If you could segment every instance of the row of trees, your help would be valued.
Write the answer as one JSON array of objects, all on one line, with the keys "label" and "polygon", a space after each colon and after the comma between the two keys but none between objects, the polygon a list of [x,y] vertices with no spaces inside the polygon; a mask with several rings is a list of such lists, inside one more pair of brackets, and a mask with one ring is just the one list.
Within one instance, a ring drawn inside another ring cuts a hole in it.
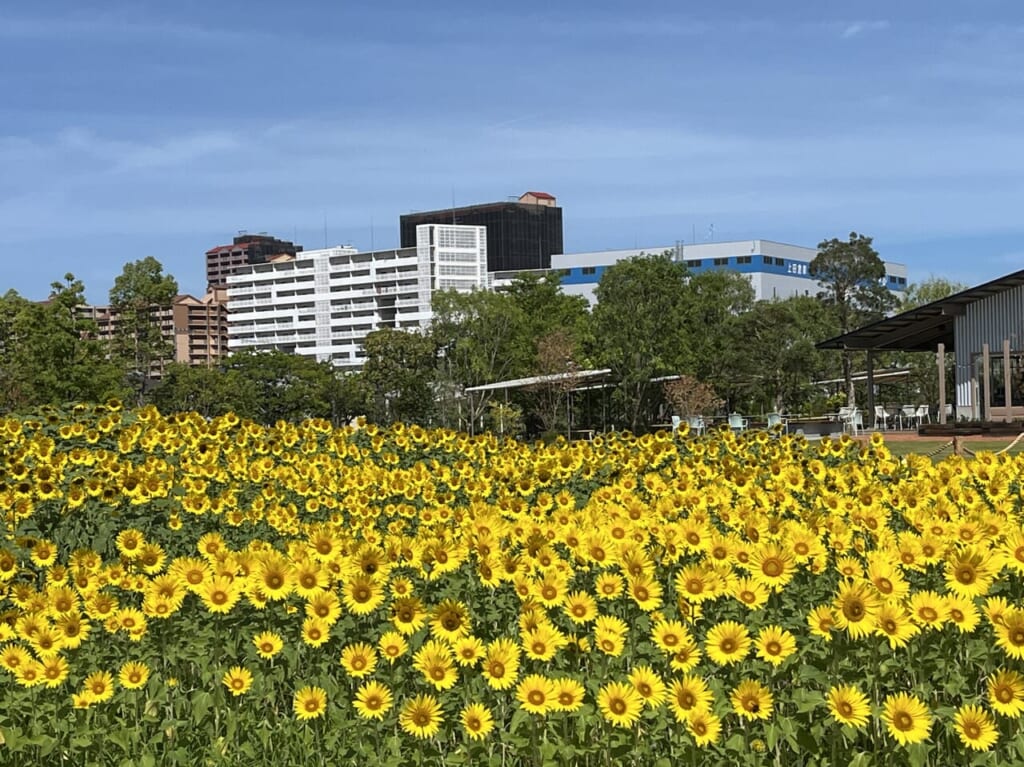
[{"label": "row of trees", "polygon": [[86,304],[84,284],[71,273],[52,283],[48,301],[32,302],[11,289],[0,298],[0,411],[22,410],[39,405],[81,400],[94,401],[117,397],[145,401],[153,364],[172,355],[174,346],[162,336],[157,317],[160,307],[169,307],[179,288],[174,278],[163,273],[162,265],[152,256],[126,265],[109,292],[110,306],[121,318],[111,339],[100,341],[96,322],[79,310]]},{"label": "row of trees", "polygon": [[[894,297],[883,287],[884,267],[868,238],[855,233],[846,241],[824,241],[809,270],[822,286],[821,295],[756,302],[748,279],[730,270],[693,273],[664,254],[621,261],[607,269],[595,291],[597,302],[592,311],[583,297],[563,294],[557,276],[523,276],[506,292],[435,293],[431,328],[419,333],[386,328],[371,333],[365,344],[366,364],[360,373],[339,374],[328,364],[284,353],[241,352],[208,369],[168,363],[157,386],[147,376],[154,361],[170,355],[152,307],[170,304],[178,286],[152,257],[126,265],[111,291],[111,305],[123,316],[114,339],[107,345],[95,339],[95,327],[76,310],[84,301],[84,287],[72,274],[53,286],[50,301],[36,304],[10,292],[0,300],[0,408],[10,411],[42,404],[119,397],[153,403],[165,411],[194,410],[209,416],[229,411],[264,422],[320,416],[340,422],[362,414],[382,423],[398,420],[441,424],[464,429],[485,425],[503,431],[555,432],[567,428],[569,391],[580,382],[580,371],[608,367],[613,388],[604,390],[602,400],[606,424],[638,430],[667,419],[666,403],[687,401],[658,379],[682,374],[708,388],[720,409],[748,412],[809,411],[824,407],[825,393],[811,382],[851,374],[854,358],[817,350],[814,343],[851,329],[896,307]],[[497,398],[466,396],[466,389],[497,381],[542,376],[538,384],[511,390]],[[935,300],[959,287],[936,279],[909,294],[910,301]]]}]

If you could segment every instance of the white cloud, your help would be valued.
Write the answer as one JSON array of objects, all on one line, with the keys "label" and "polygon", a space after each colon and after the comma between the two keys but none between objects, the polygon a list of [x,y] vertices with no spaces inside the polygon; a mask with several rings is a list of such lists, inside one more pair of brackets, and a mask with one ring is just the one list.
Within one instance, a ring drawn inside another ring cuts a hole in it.
[{"label": "white cloud", "polygon": [[847,24],[843,29],[840,35],[841,39],[850,39],[864,33],[888,30],[890,25],[888,21],[884,20],[876,20],[874,21],[858,21]]}]

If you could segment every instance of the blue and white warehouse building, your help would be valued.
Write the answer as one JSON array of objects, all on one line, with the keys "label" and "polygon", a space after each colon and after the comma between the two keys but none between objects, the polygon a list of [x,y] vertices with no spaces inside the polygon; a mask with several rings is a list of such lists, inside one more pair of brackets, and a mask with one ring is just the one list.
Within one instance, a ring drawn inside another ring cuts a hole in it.
[{"label": "blue and white warehouse building", "polygon": [[[809,273],[809,264],[817,254],[817,249],[757,239],[740,241],[668,246],[552,255],[551,269],[560,272],[563,291],[567,294],[585,296],[591,304],[595,303],[594,290],[605,269],[621,260],[642,255],[669,253],[676,260],[683,261],[692,274],[711,269],[728,269],[742,273],[750,279],[757,300],[783,299],[798,295],[816,295],[821,289]],[[902,264],[886,262],[886,287],[895,292],[904,292],[907,287],[907,267]]]}]

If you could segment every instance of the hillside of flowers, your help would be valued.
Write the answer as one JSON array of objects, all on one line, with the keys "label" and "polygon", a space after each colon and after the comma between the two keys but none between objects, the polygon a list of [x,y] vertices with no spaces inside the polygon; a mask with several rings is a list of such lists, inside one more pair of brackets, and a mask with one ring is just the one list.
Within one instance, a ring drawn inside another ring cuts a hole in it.
[{"label": "hillside of flowers", "polygon": [[590,442],[533,444],[410,426],[334,428],[321,420],[265,427],[236,418],[124,410],[113,403],[0,420],[0,500],[5,534],[0,549],[0,763],[14,765],[304,765],[736,765],[1009,764],[1024,761],[1024,539],[1020,458],[982,453],[975,459],[894,458],[880,439],[807,441],[780,433],[604,435]]}]

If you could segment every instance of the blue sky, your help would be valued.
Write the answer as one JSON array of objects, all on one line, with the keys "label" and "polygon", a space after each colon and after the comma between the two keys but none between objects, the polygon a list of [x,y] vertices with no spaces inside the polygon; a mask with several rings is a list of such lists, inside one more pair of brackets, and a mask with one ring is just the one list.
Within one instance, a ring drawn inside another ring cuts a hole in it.
[{"label": "blue sky", "polygon": [[883,259],[907,263],[912,283],[936,274],[972,284],[1024,267],[1024,5],[1015,0],[867,2],[615,2],[564,0],[558,3],[423,2],[248,2],[195,0],[112,2],[6,3],[0,13],[0,219],[7,252],[0,259],[0,287],[43,299],[51,282],[70,270],[85,281],[90,299],[101,303],[125,262],[155,255],[188,293],[205,289],[203,252],[244,230],[274,234],[315,249],[327,242],[393,248],[401,212],[504,199],[532,188],[556,194],[563,209],[567,252],[698,240],[758,237],[808,245],[855,230],[872,236]]}]

